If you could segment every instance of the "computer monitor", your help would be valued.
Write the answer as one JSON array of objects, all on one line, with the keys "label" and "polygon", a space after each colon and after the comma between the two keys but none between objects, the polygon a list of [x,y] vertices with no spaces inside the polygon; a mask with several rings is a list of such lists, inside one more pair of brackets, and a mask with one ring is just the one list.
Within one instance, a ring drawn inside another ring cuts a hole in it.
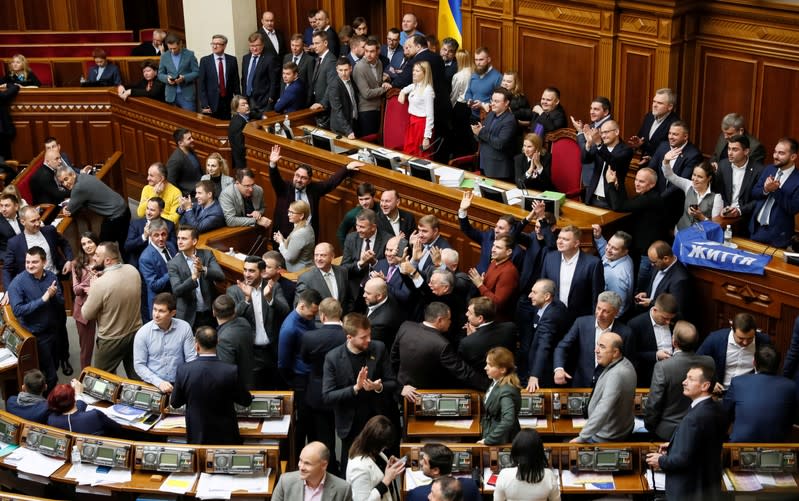
[{"label": "computer monitor", "polygon": [[375,160],[376,165],[393,171],[392,159],[387,156],[383,155],[382,153],[375,149],[371,149],[370,152]]},{"label": "computer monitor", "polygon": [[318,133],[312,133],[311,136],[312,145],[317,148],[323,149],[328,151],[333,152],[333,141],[326,136]]},{"label": "computer monitor", "polygon": [[409,162],[410,173],[414,177],[428,181],[436,184],[435,172],[431,163],[426,161],[421,162],[417,160]]},{"label": "computer monitor", "polygon": [[482,198],[500,203],[506,203],[503,194],[504,190],[483,184],[480,184],[479,187]]}]

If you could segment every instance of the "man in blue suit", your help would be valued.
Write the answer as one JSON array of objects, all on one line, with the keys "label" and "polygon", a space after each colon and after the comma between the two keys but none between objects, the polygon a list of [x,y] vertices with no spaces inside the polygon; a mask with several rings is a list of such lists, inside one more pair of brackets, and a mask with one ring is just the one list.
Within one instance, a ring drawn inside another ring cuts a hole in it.
[{"label": "man in blue suit", "polygon": [[542,279],[535,282],[528,297],[534,309],[531,320],[532,328],[532,338],[526,345],[522,345],[518,359],[523,363],[527,360],[526,364],[529,374],[527,389],[529,393],[534,393],[541,387],[553,387],[553,354],[555,347],[561,340],[570,327],[570,316],[564,304],[556,298],[555,293],[556,288],[554,281],[547,279]]},{"label": "man in blue suit", "polygon": [[161,219],[157,219],[151,222],[149,230],[149,242],[139,258],[138,263],[139,270],[142,276],[143,288],[146,292],[146,301],[142,300],[142,319],[144,323],[151,321],[151,314],[155,297],[161,292],[172,292],[167,264],[171,258],[177,254],[177,248],[172,242],[168,241],[168,231],[165,221]]},{"label": "man in blue suit", "polygon": [[241,82],[243,95],[249,98],[252,111],[260,115],[267,111],[271,111],[278,97],[279,91],[278,69],[279,61],[278,57],[270,53],[264,51],[265,44],[263,35],[259,32],[254,32],[248,37],[249,47],[249,53],[243,56],[242,63],[242,73]]},{"label": "man in blue suit", "polygon": [[[621,306],[621,297],[613,291],[605,291],[598,295],[595,315],[588,315],[577,318],[571,328],[557,345],[554,352],[554,382],[558,385],[565,385],[571,383],[571,387],[591,387],[600,374],[596,370],[597,366],[595,351],[597,340],[600,334],[606,332],[612,332],[621,336],[623,343],[623,353],[634,353],[632,342],[633,337],[629,328],[615,318]],[[569,366],[569,360],[577,360],[573,368]]]},{"label": "man in blue suit", "polygon": [[517,122],[510,108],[511,93],[505,89],[497,87],[492,93],[490,103],[491,111],[486,117],[484,123],[477,122],[470,126],[480,148],[480,170],[488,177],[513,182],[514,174],[513,156],[516,152],[516,139]]},{"label": "man in blue suit", "polygon": [[713,401],[711,393],[715,384],[715,377],[713,369],[705,366],[694,366],[688,372],[683,385],[683,394],[692,400],[691,409],[679,424],[670,442],[662,445],[657,453],[646,454],[646,463],[653,468],[659,468],[666,473],[666,496],[668,500],[693,501],[718,500],[721,496],[721,453],[727,427],[727,422],[720,404]]},{"label": "man in blue suit", "polygon": [[780,362],[780,357],[776,349],[770,345],[759,346],[755,353],[755,374],[742,375],[734,378],[724,398],[723,405],[729,419],[733,424],[730,441],[735,442],[776,443],[788,441],[796,415],[797,407],[796,385],[793,381],[777,374]]},{"label": "man in blue suit", "polygon": [[199,68],[197,60],[193,52],[183,47],[180,39],[174,33],[170,33],[166,38],[165,42],[169,50],[161,55],[158,76],[159,81],[165,84],[165,101],[192,112],[196,112],[196,99],[194,81],[199,77]]},{"label": "man in blue suit", "polygon": [[221,120],[230,120],[231,116],[230,104],[232,97],[240,92],[240,85],[237,61],[236,57],[225,53],[228,40],[226,36],[218,34],[212,37],[211,47],[212,53],[201,58],[199,65],[199,89],[200,105],[202,113],[209,114]]},{"label": "man in blue suit", "polygon": [[400,46],[400,30],[395,27],[389,29],[387,36],[387,44],[381,46],[379,55],[385,71],[392,80],[397,75],[397,71],[402,68],[404,60],[404,54],[403,47]]},{"label": "man in blue suit", "polygon": [[397,236],[388,240],[385,247],[385,257],[377,261],[372,271],[372,276],[381,276],[386,282],[388,289],[388,295],[396,301],[406,312],[414,306],[409,302],[413,292],[402,278],[400,267],[403,255],[408,245],[407,239]]},{"label": "man in blue suit", "polygon": [[195,201],[192,205],[190,197],[181,197],[181,205],[178,210],[181,225],[187,225],[196,227],[200,234],[208,232],[225,226],[225,218],[219,202],[214,199],[214,185],[212,181],[208,180],[201,180],[195,186]]},{"label": "man in blue suit", "polygon": [[753,240],[772,246],[782,248],[787,247],[794,233],[794,219],[799,210],[799,175],[795,171],[795,164],[799,147],[796,139],[790,138],[783,138],[778,141],[773,154],[774,164],[767,167],[763,170],[756,184],[752,189],[752,198],[756,203],[749,225],[750,234]]},{"label": "man in blue suit", "polygon": [[[597,296],[605,289],[604,272],[601,260],[596,256],[580,251],[581,230],[575,226],[568,225],[560,230],[556,242],[558,252],[548,252],[544,258],[541,271],[541,278],[547,278],[552,280],[557,284],[558,292],[558,297],[568,308],[573,317],[588,315],[594,310]],[[572,275],[569,284],[561,284],[562,274],[561,267],[567,267],[563,272]],[[626,354],[632,352],[625,349]]]},{"label": "man in blue suit", "polygon": [[168,240],[176,247],[176,235],[175,226],[173,222],[161,217],[162,212],[165,206],[164,200],[159,197],[152,197],[147,201],[144,218],[131,219],[126,240],[124,246],[125,262],[135,267],[138,267],[138,260],[141,254],[148,244],[149,240],[150,222],[156,220],[162,220],[166,224],[168,231]]},{"label": "man in blue suit", "polygon": [[783,370],[783,375],[788,378],[793,379],[797,386],[797,396],[799,399],[799,316],[797,316],[793,327],[791,339],[787,355],[786,354]]},{"label": "man in blue suit", "polygon": [[708,355],[714,359],[718,383],[713,390],[719,392],[729,387],[733,378],[740,375],[752,373],[754,369],[754,359],[756,351],[761,345],[772,344],[768,335],[758,331],[754,316],[749,313],[742,312],[737,314],[734,318],[730,329],[725,328],[715,331],[707,336],[697,351],[697,355]]},{"label": "man in blue suit", "polygon": [[57,275],[68,274],[71,270],[73,255],[69,242],[51,225],[41,225],[41,218],[37,208],[28,205],[20,211],[20,221],[23,227],[23,231],[10,239],[7,244],[2,274],[4,287],[7,291],[12,280],[19,274],[25,271],[26,253],[31,246],[28,242],[44,238],[50,250],[47,254],[46,268]]},{"label": "man in blue suit", "polygon": [[305,107],[307,103],[307,96],[308,92],[306,82],[299,78],[299,68],[297,64],[290,61],[283,65],[282,74],[282,82],[280,96],[273,109],[278,113],[288,113],[296,111]]}]

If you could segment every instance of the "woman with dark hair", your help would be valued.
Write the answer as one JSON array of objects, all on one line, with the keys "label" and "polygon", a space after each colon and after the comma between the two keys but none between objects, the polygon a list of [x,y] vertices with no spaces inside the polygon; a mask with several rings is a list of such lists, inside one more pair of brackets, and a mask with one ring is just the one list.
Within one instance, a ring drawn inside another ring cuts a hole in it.
[{"label": "woman with dark hair", "polygon": [[493,381],[485,395],[484,410],[481,425],[483,432],[483,438],[477,442],[488,445],[505,444],[510,442],[520,428],[517,416],[521,406],[520,382],[515,370],[515,363],[513,354],[508,349],[501,347],[495,347],[488,351],[486,359],[485,373]]},{"label": "woman with dark hair", "polygon": [[547,191],[555,189],[551,179],[551,156],[543,147],[543,139],[539,136],[530,132],[524,136],[521,153],[514,157],[514,167],[516,184],[519,189],[528,189],[540,191]]},{"label": "woman with dark hair", "polygon": [[720,216],[723,206],[721,194],[713,193],[711,189],[714,177],[714,171],[707,159],[695,166],[690,180],[684,178],[675,174],[667,160],[671,160],[669,151],[664,159],[662,168],[665,178],[675,186],[681,189],[685,194],[684,210],[676,225],[678,231],[699,222],[711,219]]},{"label": "woman with dark hair", "polygon": [[81,234],[79,250],[73,264],[73,291],[75,296],[73,313],[79,338],[80,350],[80,366],[82,370],[91,364],[95,339],[96,321],[84,319],[81,310],[87,298],[91,280],[98,275],[93,269],[92,262],[97,246],[100,242],[99,237],[93,233],[88,231]]},{"label": "woman with dark hair", "polygon": [[394,431],[390,421],[387,417],[380,415],[371,418],[366,424],[360,433],[354,440],[349,450],[349,460],[346,466],[346,480],[352,487],[352,501],[399,501],[399,489],[394,480],[405,471],[405,463],[398,460],[394,456],[387,458],[383,451],[390,446],[394,439]]},{"label": "woman with dark hair", "polygon": [[47,421],[47,425],[78,433],[108,436],[113,436],[121,430],[121,426],[101,412],[95,409],[88,411],[86,402],[76,399],[76,394],[80,395],[83,391],[83,385],[74,378],[70,384],[57,384],[48,395],[47,402],[51,413]]},{"label": "woman with dark hair", "polygon": [[548,466],[541,437],[534,429],[522,429],[513,440],[511,450],[511,459],[515,466],[502,469],[499,474],[494,491],[494,501],[557,501],[561,499],[560,495],[558,478]]},{"label": "woman with dark hair", "polygon": [[143,78],[138,83],[134,84],[127,90],[121,84],[117,88],[118,95],[124,100],[131,96],[136,97],[146,97],[163,102],[165,99],[165,85],[157,79],[158,67],[158,63],[151,60],[147,60],[142,63],[142,74]]},{"label": "woman with dark hair", "polygon": [[232,166],[234,170],[246,168],[246,153],[243,132],[244,128],[250,120],[258,118],[256,114],[251,112],[249,101],[246,96],[236,95],[232,98],[231,105],[231,119],[228,130],[228,137],[231,150],[232,162]]},{"label": "woman with dark hair", "polygon": [[368,26],[366,21],[364,17],[356,17],[350,25],[353,31],[354,35],[368,36]]},{"label": "woman with dark hair", "polygon": [[118,86],[122,84],[121,75],[118,66],[108,61],[107,54],[103,48],[95,48],[92,54],[95,65],[90,67],[87,78],[83,85],[90,86]]}]

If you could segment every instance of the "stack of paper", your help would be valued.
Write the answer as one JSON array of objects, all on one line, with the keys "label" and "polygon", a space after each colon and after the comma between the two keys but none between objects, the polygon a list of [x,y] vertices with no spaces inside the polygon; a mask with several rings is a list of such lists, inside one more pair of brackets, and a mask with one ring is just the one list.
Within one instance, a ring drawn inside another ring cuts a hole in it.
[{"label": "stack of paper", "polygon": [[4,347],[0,349],[0,369],[10,367],[17,364],[17,358],[8,348]]},{"label": "stack of paper", "polygon": [[75,479],[79,485],[89,485],[94,486],[121,483],[130,482],[131,478],[131,470],[122,468],[112,468],[86,463],[77,463],[72,465],[69,471],[67,472],[66,477]]},{"label": "stack of paper", "polygon": [[460,187],[464,177],[464,171],[457,168],[443,166],[435,169],[435,173],[439,178],[439,184],[449,187]]},{"label": "stack of paper", "polygon": [[612,473],[587,472],[579,473],[572,473],[569,469],[561,470],[561,478],[563,487],[581,488],[590,489],[611,490],[615,489],[615,485]]},{"label": "stack of paper", "polygon": [[161,418],[159,422],[155,424],[154,429],[157,430],[167,430],[181,428],[186,428],[185,420],[185,416],[169,415]]},{"label": "stack of paper", "polygon": [[231,495],[233,491],[243,491],[252,494],[267,494],[269,487],[268,480],[271,469],[267,469],[265,474],[255,475],[233,475],[201,473],[199,481],[197,485],[196,496],[199,499],[230,499]]},{"label": "stack of paper", "polygon": [[48,457],[36,451],[20,447],[5,458],[4,462],[15,466],[21,472],[48,477],[66,463],[66,460]]},{"label": "stack of paper", "polygon": [[524,208],[523,204],[524,192],[522,189],[516,188],[506,190],[507,205],[519,205],[522,209]]},{"label": "stack of paper", "polygon": [[746,492],[758,491],[763,489],[763,486],[760,481],[757,474],[753,472],[734,472],[729,469],[725,469],[725,474],[727,475],[733,486],[735,491]]},{"label": "stack of paper", "polygon": [[159,488],[160,491],[178,494],[184,494],[194,486],[197,480],[198,474],[194,473],[171,473],[164,481]]},{"label": "stack of paper", "polygon": [[290,415],[283,415],[282,418],[276,419],[265,419],[261,427],[261,433],[271,435],[279,435],[284,436],[288,434],[291,421]]},{"label": "stack of paper", "polygon": [[654,471],[648,468],[645,473],[645,477],[647,481],[650,490],[665,491],[665,481],[666,479],[665,472],[661,471]]},{"label": "stack of paper", "polygon": [[464,429],[469,429],[472,427],[474,420],[472,419],[439,419],[434,422],[434,426],[451,428]]}]

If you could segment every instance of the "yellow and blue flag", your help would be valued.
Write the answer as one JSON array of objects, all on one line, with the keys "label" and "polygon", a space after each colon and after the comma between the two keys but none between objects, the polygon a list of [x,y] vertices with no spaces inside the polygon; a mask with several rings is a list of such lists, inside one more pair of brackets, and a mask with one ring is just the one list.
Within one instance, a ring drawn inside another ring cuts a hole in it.
[{"label": "yellow and blue flag", "polygon": [[437,35],[439,40],[443,41],[447,37],[453,38],[462,44],[462,25],[461,0],[439,0],[438,31]]}]

